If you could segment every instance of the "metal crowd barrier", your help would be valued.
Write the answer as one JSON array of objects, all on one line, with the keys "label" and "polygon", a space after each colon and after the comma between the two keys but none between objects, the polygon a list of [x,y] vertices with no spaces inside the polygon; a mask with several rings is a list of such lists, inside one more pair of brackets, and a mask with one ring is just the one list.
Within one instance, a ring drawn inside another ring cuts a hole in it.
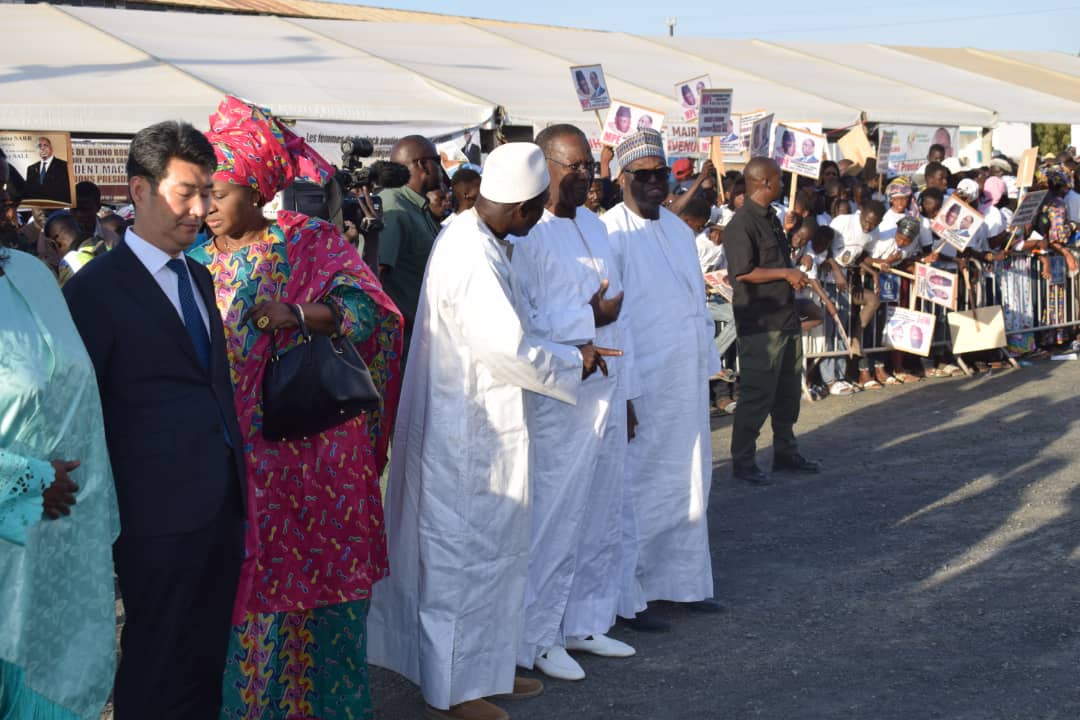
[{"label": "metal crowd barrier", "polygon": [[[958,281],[957,311],[1000,304],[1003,309],[1006,334],[1010,336],[1057,330],[1080,325],[1080,276],[1069,278],[1064,257],[1053,253],[1037,259],[1030,255],[1010,255],[1001,261],[986,263],[969,259],[967,263],[971,280],[970,288],[956,261],[940,261],[935,266],[956,274]],[[947,315],[949,309],[918,297],[912,306],[909,293],[914,293],[914,282],[904,277],[901,281],[901,297],[899,302],[881,303],[866,336],[875,339],[873,344],[862,343],[862,355],[894,351],[882,343],[886,306],[890,304],[934,314],[936,318],[932,348],[952,348]],[[804,356],[809,361],[831,357],[845,357],[850,354],[843,348],[827,349],[828,334],[832,332],[832,319],[826,315],[826,322],[804,334]],[[858,268],[850,268],[845,302],[834,301],[848,337],[863,340],[855,322],[861,306],[852,303],[857,286],[855,275],[862,273],[868,287],[872,279]],[[1051,264],[1051,279],[1044,278],[1040,263],[1048,258]]]}]

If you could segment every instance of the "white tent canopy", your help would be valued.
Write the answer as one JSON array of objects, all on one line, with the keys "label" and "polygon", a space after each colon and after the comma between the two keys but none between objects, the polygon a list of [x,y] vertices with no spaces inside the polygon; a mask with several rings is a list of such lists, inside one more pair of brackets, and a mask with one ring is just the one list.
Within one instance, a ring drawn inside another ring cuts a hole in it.
[{"label": "white tent canopy", "polygon": [[1047,122],[1070,123],[1080,118],[1080,104],[1024,87],[1005,83],[992,77],[978,74],[949,65],[940,64],[884,46],[871,44],[784,43],[785,47],[819,59],[859,69],[876,76],[923,89],[928,89],[983,108],[993,108],[1000,122]]},{"label": "white tent canopy", "polygon": [[[0,23],[6,38],[0,49],[0,128],[127,134],[163,118],[183,118],[201,127],[226,92],[269,107],[281,117],[353,127],[477,127],[502,108],[508,122],[540,127],[557,121],[596,126],[592,114],[579,111],[568,65],[603,63],[612,97],[665,112],[670,123],[680,117],[673,84],[706,73],[716,87],[733,87],[736,112],[764,108],[787,120],[821,121],[826,128],[846,127],[860,121],[993,127],[999,122],[1080,122],[1080,59],[1057,53],[898,48],[865,44],[833,45],[691,38],[647,38],[619,33],[458,21],[450,23],[368,22],[0,3]],[[38,41],[47,30],[48,46]]]},{"label": "white tent canopy", "polygon": [[829,127],[843,127],[859,121],[858,106],[837,103],[756,75],[732,69],[714,60],[691,56],[647,39],[631,35],[588,31],[571,31],[525,27],[500,26],[484,28],[487,32],[496,33],[532,48],[541,48],[559,58],[565,64],[589,64],[602,63],[610,84],[614,85],[613,77],[631,82],[655,94],[675,98],[674,84],[695,76],[709,74],[716,88],[734,88],[734,110],[741,113],[765,108],[783,117],[821,120]]},{"label": "white tent canopy", "polygon": [[169,65],[160,62],[143,51],[100,32],[48,5],[1,5],[0,26],[4,28],[4,40],[0,48],[0,129],[61,130],[130,133],[164,118],[181,118],[203,124],[223,93]]}]

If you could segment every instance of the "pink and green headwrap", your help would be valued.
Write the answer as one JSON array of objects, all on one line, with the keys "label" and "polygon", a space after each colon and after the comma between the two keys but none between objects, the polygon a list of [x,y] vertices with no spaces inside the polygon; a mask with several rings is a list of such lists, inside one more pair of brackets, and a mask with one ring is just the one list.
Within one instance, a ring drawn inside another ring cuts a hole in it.
[{"label": "pink and green headwrap", "polygon": [[227,96],[210,119],[210,128],[207,137],[215,149],[218,165],[213,179],[253,188],[258,192],[263,203],[269,202],[276,194],[300,177],[322,184],[333,174],[333,168],[300,137],[296,135],[270,114],[269,110],[246,103],[233,96]]}]

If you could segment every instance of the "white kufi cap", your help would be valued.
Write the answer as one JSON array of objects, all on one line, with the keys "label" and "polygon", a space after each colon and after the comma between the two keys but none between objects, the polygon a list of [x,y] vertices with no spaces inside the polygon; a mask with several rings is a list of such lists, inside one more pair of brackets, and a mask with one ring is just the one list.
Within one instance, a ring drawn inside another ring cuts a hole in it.
[{"label": "white kufi cap", "polygon": [[533,143],[523,142],[514,142],[501,145],[489,154],[484,165],[479,194],[489,201],[506,204],[520,203],[539,196],[551,184],[546,160],[540,147]]}]

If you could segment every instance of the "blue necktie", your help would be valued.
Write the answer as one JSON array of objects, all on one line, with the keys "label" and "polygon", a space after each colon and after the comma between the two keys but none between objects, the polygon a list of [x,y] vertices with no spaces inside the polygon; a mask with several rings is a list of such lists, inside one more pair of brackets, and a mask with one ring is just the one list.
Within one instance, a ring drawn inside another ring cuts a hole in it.
[{"label": "blue necktie", "polygon": [[47,164],[44,162],[42,162],[42,167],[41,167],[39,183],[43,185],[46,177],[47,171]]},{"label": "blue necktie", "polygon": [[[183,258],[176,258],[168,261],[166,266],[178,276],[178,291],[184,323],[204,369],[209,369],[210,361],[210,339],[200,313],[197,306],[187,267]],[[228,428],[223,419],[224,441],[231,448],[232,443]]]},{"label": "blue necktie", "polygon": [[166,266],[177,275],[180,304],[184,323],[195,349],[204,369],[209,369],[210,359],[210,340],[204,323],[198,309],[184,258],[176,258],[168,261]]}]

